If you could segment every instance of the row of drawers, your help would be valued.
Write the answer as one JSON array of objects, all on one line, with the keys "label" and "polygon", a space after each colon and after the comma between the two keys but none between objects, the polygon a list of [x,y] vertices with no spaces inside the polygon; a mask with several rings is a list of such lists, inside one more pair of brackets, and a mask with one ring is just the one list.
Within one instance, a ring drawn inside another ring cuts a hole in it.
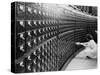
[{"label": "row of drawers", "polygon": [[[18,18],[24,18],[27,17],[27,19],[57,19],[58,17],[54,12],[52,12],[49,10],[47,11],[47,8],[46,7],[43,7],[39,5],[37,3],[31,4],[29,3],[29,4],[28,3],[18,3],[16,4],[16,12],[17,12],[17,16]],[[60,15],[59,18],[60,18]],[[49,12],[48,12],[49,11]]]},{"label": "row of drawers", "polygon": [[[59,29],[70,28],[76,29],[74,28],[78,29],[76,28],[84,28],[88,27],[87,24],[88,23],[78,22],[74,22],[70,21],[65,23],[63,21],[63,24],[58,23],[59,24],[55,24],[58,22],[55,21],[55,23],[52,23],[48,25],[49,24],[41,24],[42,21],[37,21],[39,23],[36,23],[36,21],[29,21],[22,20],[18,20],[17,22],[16,20],[16,25],[17,31],[16,29],[17,33],[18,33],[26,31],[31,31],[29,30],[36,29],[33,31],[37,31],[37,34],[45,32],[43,33],[45,33]],[[44,22],[44,21],[43,20],[43,22]],[[48,20],[48,22],[49,22],[49,21]],[[66,24],[67,24],[67,25],[66,26]],[[90,26],[91,26],[91,25],[90,24]]]},{"label": "row of drawers", "polygon": [[[59,20],[71,20],[82,21],[87,22],[93,20],[93,21],[96,20],[94,17],[86,15],[88,14],[79,13],[79,11],[72,11],[72,8],[71,10],[69,6],[69,9],[66,9],[66,10],[62,7],[59,8],[59,5],[55,5],[54,4],[55,8],[51,5],[53,4],[47,4],[49,5],[41,3],[40,4],[38,3],[26,3],[22,2],[24,3],[16,2],[16,16],[18,19],[22,19],[33,20],[31,19],[38,20],[42,20],[40,19],[44,20],[48,20],[46,19],[51,20],[56,20],[54,19]],[[55,10],[56,8],[56,12]],[[58,12],[60,13],[57,13]]]},{"label": "row of drawers", "polygon": [[[52,31],[52,30],[56,30],[57,28],[57,24],[52,24],[52,26],[46,24],[46,25],[39,24],[33,23],[35,24],[30,23],[30,20],[28,24],[28,22],[23,20],[24,21],[20,20],[18,21],[16,21],[16,25],[17,31],[16,29],[17,33],[18,33],[30,30],[35,29],[37,29],[35,30],[41,33],[44,32],[44,33]],[[34,22],[35,22],[35,21],[34,20]]]}]

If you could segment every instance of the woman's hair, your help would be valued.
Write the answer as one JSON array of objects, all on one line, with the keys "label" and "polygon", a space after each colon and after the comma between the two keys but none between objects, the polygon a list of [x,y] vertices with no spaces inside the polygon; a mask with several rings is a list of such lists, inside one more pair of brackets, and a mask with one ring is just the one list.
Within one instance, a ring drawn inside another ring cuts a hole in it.
[{"label": "woman's hair", "polygon": [[87,34],[86,36],[87,40],[89,40],[93,39],[93,36],[91,34]]}]

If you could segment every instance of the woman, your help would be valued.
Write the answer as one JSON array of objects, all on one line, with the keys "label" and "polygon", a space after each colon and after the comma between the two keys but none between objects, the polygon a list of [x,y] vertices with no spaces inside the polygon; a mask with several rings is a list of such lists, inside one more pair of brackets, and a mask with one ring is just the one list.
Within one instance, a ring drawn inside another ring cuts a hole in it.
[{"label": "woman", "polygon": [[81,42],[76,42],[77,45],[81,45],[85,46],[84,54],[86,54],[86,57],[89,58],[97,58],[97,45],[93,39],[92,35],[88,34],[86,36],[88,42],[80,43]]}]

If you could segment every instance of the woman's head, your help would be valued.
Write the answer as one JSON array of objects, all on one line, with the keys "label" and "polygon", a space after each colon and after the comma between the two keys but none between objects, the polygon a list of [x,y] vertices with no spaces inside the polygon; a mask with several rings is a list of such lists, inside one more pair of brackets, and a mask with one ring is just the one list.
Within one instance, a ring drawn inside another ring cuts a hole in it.
[{"label": "woman's head", "polygon": [[87,34],[86,37],[87,41],[94,39],[93,38],[93,36],[91,34]]}]

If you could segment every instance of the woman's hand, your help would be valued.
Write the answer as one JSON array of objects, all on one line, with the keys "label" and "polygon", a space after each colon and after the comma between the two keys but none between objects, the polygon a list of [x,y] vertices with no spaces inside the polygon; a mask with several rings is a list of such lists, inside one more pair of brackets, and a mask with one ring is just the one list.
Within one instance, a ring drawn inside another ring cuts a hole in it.
[{"label": "woman's hand", "polygon": [[80,45],[80,42],[77,42],[74,44],[79,45]]}]

